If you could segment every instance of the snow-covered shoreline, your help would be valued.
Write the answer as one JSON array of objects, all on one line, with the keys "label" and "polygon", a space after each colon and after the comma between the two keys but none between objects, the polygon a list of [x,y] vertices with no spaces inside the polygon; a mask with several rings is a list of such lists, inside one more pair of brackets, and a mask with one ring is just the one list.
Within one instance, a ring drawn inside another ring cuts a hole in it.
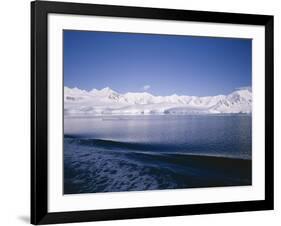
[{"label": "snow-covered shoreline", "polygon": [[80,90],[82,89],[64,87],[64,116],[80,116],[115,115],[170,115],[223,114],[235,114],[239,113],[246,114],[251,114],[252,110],[252,93],[250,89],[243,89],[237,90],[227,95],[208,96],[204,97],[190,96],[181,96],[174,94],[170,96],[155,96],[146,92],[138,93],[140,92],[131,92],[123,94],[117,92],[107,87],[100,90],[94,89],[90,91]]}]

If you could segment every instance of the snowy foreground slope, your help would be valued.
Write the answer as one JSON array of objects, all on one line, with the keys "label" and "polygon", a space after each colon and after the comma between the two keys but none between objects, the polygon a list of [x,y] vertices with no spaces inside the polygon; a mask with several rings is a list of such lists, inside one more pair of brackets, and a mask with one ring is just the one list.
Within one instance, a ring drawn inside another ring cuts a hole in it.
[{"label": "snowy foreground slope", "polygon": [[251,113],[252,107],[252,95],[251,90],[247,89],[237,90],[227,95],[208,96],[204,97],[190,96],[179,96],[175,94],[170,96],[155,96],[146,92],[139,93],[135,92],[131,92],[123,94],[117,92],[107,87],[100,90],[94,89],[90,91],[81,90],[77,88],[72,88],[64,87],[64,112],[65,116],[83,116],[106,115],[120,115],[163,114],[215,114],[238,113]]}]

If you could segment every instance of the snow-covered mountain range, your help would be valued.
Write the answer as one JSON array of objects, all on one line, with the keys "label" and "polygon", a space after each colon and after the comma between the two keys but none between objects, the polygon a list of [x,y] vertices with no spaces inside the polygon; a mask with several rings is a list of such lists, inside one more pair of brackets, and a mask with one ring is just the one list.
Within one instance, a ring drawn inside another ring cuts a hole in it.
[{"label": "snow-covered mountain range", "polygon": [[155,96],[146,92],[130,92],[123,94],[117,92],[107,87],[100,90],[94,89],[90,91],[80,90],[82,89],[64,87],[64,112],[65,116],[78,116],[111,115],[139,115],[143,114],[147,115],[152,114],[215,114],[238,113],[251,113],[252,109],[252,94],[251,89],[246,88],[237,90],[227,95],[208,96],[204,97],[192,96],[181,96],[174,94],[170,96]]}]

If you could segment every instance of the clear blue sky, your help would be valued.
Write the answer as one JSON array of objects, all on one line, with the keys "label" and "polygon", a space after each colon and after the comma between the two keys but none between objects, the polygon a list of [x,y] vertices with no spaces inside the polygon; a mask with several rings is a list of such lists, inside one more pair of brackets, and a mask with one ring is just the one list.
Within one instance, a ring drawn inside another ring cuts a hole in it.
[{"label": "clear blue sky", "polygon": [[227,94],[240,87],[251,86],[252,62],[252,41],[248,39],[216,38],[167,35],[139,34],[105,32],[83,31],[76,31],[64,30],[64,85],[70,87],[77,87],[81,89],[90,90],[94,88],[98,89],[109,87],[121,93],[130,92],[139,92],[146,91],[156,95],[170,95],[175,93],[179,95],[195,95],[199,96],[223,94]]}]

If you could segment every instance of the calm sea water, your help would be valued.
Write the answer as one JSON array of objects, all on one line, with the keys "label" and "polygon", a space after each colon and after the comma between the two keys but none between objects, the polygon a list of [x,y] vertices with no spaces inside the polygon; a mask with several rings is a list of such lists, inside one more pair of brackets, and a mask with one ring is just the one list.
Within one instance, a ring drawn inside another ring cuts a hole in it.
[{"label": "calm sea water", "polygon": [[230,116],[212,115],[188,116],[155,115],[151,116],[113,116],[85,118],[64,118],[64,193],[69,194],[75,193],[108,192],[143,190],[187,188],[221,186],[251,185],[252,116],[248,115],[234,115]]}]

